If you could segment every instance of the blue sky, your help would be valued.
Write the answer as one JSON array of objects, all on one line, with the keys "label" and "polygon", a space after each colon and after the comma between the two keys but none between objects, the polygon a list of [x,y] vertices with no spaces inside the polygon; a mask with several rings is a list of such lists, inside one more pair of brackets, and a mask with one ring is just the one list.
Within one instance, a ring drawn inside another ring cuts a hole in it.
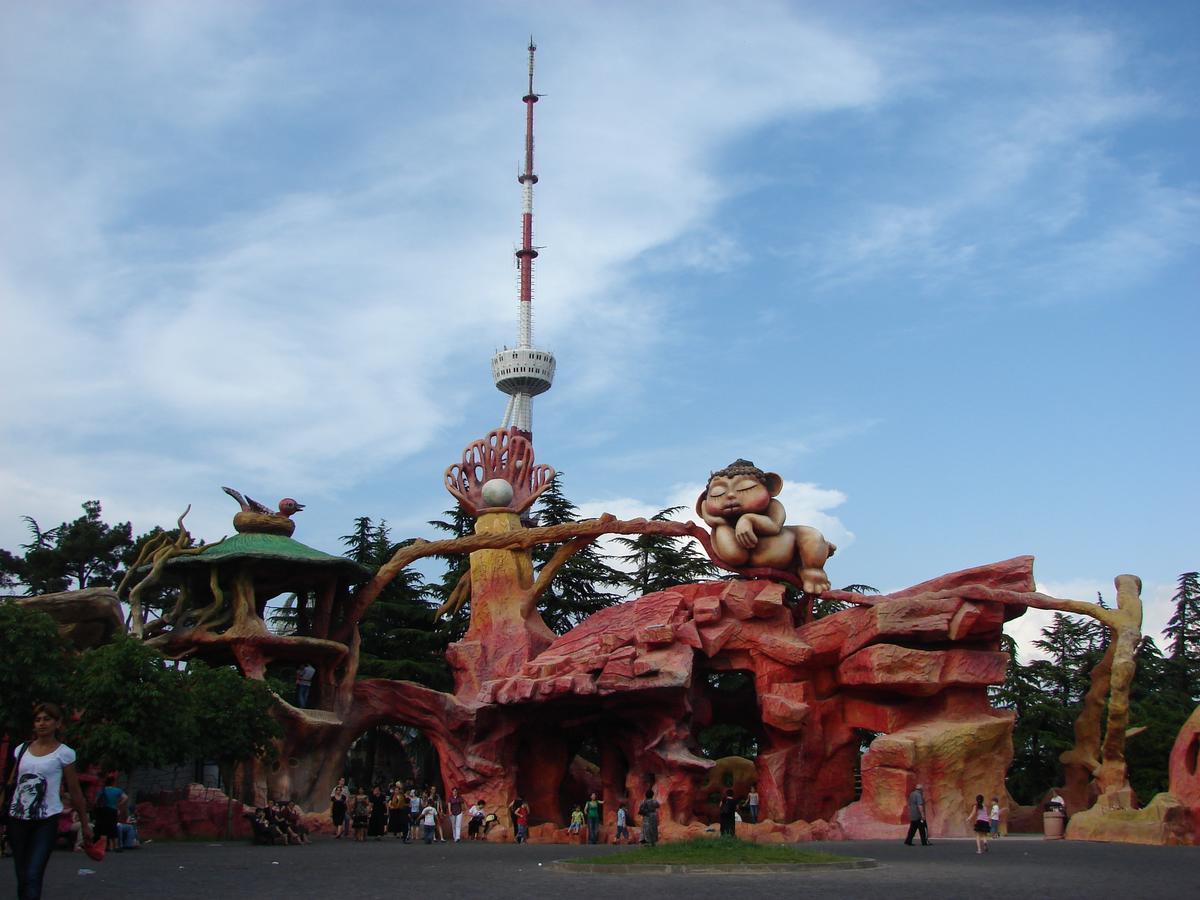
[{"label": "blue sky", "polygon": [[[1197,174],[1198,25],[1196,4],[833,3],[6,3],[0,16],[0,295],[7,377],[0,443],[0,547],[24,540],[23,514],[58,523],[91,497],[139,531],[170,522],[190,502],[192,531],[211,540],[227,532],[234,507],[218,488],[227,483],[261,499],[301,498],[298,539],[332,551],[355,515],[389,519],[397,536],[433,536],[425,522],[450,506],[440,476],[466,443],[499,423],[504,399],[490,384],[489,354],[514,339],[525,45],[531,31],[539,42],[535,219],[535,342],[558,355],[556,386],[534,404],[537,457],[563,471],[567,493],[588,513],[644,514],[693,500],[708,472],[742,455],[784,475],[790,520],[818,525],[841,546],[830,577],[892,590],[956,569],[1032,552],[1040,585],[1055,595],[1091,599],[1123,571],[1144,578],[1150,631],[1162,625],[1177,574],[1197,568],[1196,345],[1200,184]],[[1032,615],[1016,629],[1024,640],[1038,627]]]}]

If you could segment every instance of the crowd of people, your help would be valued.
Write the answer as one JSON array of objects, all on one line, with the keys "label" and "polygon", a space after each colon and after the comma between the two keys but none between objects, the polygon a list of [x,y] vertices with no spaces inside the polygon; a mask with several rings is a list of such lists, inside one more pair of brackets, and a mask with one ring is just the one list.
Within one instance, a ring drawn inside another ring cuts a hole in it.
[{"label": "crowd of people", "polygon": [[304,826],[301,811],[295,802],[281,800],[256,809],[253,813],[245,814],[252,827],[254,842],[275,845],[305,844],[310,842],[308,829]]},{"label": "crowd of people", "polygon": [[441,797],[435,785],[419,789],[411,783],[398,782],[387,787],[376,785],[368,794],[364,787],[347,785],[345,778],[340,778],[330,795],[331,815],[335,839],[347,838],[354,841],[377,840],[390,836],[406,844],[420,839],[428,844],[463,841],[465,833],[466,840],[483,840],[498,820],[496,813],[489,813],[484,799],[480,798],[469,806],[456,787],[447,798]]},{"label": "crowd of people", "polygon": [[[410,783],[398,782],[387,787],[377,785],[368,792],[362,787],[347,784],[346,778],[340,778],[330,794],[330,815],[335,838],[361,842],[369,839],[380,841],[389,836],[406,844],[419,841],[429,844],[487,840],[490,833],[499,823],[499,813],[489,810],[485,797],[468,804],[456,786],[445,799],[433,785],[420,789]],[[585,803],[576,806],[571,816],[569,833],[582,835],[585,825],[589,843],[598,843],[604,803],[594,791]],[[512,839],[518,844],[527,843],[532,812],[525,799],[517,797],[506,808]],[[649,789],[637,810],[642,822],[642,843],[656,843],[659,804]],[[633,816],[626,801],[622,801],[615,815],[615,843],[632,842]]]}]

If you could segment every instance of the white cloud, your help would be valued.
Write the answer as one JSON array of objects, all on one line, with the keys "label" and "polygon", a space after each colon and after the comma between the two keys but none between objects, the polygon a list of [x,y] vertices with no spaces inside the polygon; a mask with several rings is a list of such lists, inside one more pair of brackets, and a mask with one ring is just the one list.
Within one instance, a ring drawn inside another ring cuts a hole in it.
[{"label": "white cloud", "polygon": [[[11,370],[39,373],[10,398],[0,477],[13,486],[0,503],[0,536],[17,533],[19,512],[48,512],[42,483],[70,478],[77,496],[125,496],[146,512],[197,489],[192,478],[264,481],[304,494],[346,484],[423,448],[471,393],[486,391],[486,354],[514,331],[515,286],[510,261],[519,196],[507,164],[519,154],[519,105],[489,77],[495,49],[465,71],[421,42],[421,21],[364,85],[366,63],[337,42],[323,20],[279,19],[273,7],[230,3],[190,7],[131,4],[84,16],[66,9],[8,10],[4,51],[6,135],[1,143],[0,294]],[[716,4],[693,11],[579,8],[546,23],[562,33],[554,54],[543,52],[538,75],[549,95],[539,114],[538,230],[554,240],[538,270],[537,311],[539,340],[570,350],[576,376],[560,388],[579,400],[610,389],[624,360],[641,358],[660,334],[656,299],[627,288],[628,263],[653,246],[691,247],[730,186],[715,179],[711,159],[723,141],[776,116],[872,103],[882,87],[875,64],[852,44],[773,5],[733,23]],[[458,98],[435,104],[401,80],[419,72]],[[724,267],[738,262],[737,247],[718,235],[711,238]],[[336,118],[347,100],[363,103],[358,120]],[[341,20],[346,35],[364,37],[364,20]],[[675,265],[696,266],[696,251],[685,250]],[[361,141],[337,141],[342,121]],[[649,88],[653,103],[627,102]]]}]

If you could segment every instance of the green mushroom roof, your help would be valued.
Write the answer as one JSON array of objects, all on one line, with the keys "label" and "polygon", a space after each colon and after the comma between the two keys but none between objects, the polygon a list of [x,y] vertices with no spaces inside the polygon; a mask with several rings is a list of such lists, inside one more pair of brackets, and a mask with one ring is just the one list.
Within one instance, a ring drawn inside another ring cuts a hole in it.
[{"label": "green mushroom roof", "polygon": [[281,535],[265,533],[239,533],[226,538],[223,542],[211,544],[198,554],[176,557],[167,563],[168,568],[173,568],[231,561],[238,559],[256,559],[306,567],[327,567],[340,569],[353,582],[363,581],[373,576],[371,570],[345,557],[331,555]]}]

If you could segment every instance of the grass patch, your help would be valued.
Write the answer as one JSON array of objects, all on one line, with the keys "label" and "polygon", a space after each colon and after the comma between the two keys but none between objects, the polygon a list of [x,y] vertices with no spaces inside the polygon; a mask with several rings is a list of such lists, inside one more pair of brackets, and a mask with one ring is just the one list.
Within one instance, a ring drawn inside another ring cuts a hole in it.
[{"label": "grass patch", "polygon": [[801,850],[789,845],[748,843],[741,840],[698,838],[685,842],[660,844],[654,847],[643,846],[625,851],[568,860],[568,863],[596,865],[726,865],[749,864],[791,864],[806,865],[844,861],[846,857],[819,851]]}]

